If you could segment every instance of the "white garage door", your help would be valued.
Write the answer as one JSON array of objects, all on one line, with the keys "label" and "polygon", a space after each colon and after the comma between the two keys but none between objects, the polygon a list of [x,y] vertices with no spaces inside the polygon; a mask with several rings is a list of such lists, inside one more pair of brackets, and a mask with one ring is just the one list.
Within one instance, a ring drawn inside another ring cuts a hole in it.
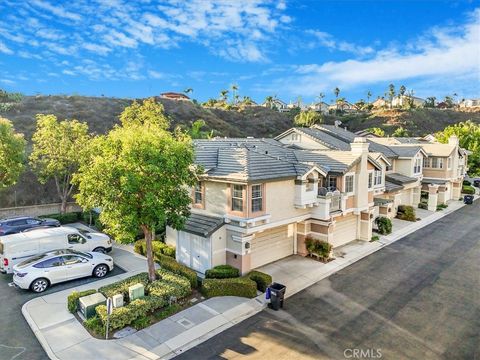
[{"label": "white garage door", "polygon": [[185,232],[180,231],[178,235],[178,251],[179,261],[185,265],[201,273],[205,273],[205,271],[211,267],[210,250],[210,243],[209,239]]},{"label": "white garage door", "polygon": [[336,221],[334,230],[332,243],[333,247],[337,247],[352,241],[357,238],[357,216],[353,215],[349,215],[343,218],[337,218]]},{"label": "white garage door", "polygon": [[252,240],[251,245],[251,267],[255,268],[280,259],[293,254],[294,248],[293,225],[288,225],[268,230],[256,235]]}]

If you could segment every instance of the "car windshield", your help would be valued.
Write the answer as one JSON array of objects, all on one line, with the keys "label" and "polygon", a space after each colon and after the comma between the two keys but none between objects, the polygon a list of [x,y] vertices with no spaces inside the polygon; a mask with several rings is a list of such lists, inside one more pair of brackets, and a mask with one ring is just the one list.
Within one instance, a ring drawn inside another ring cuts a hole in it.
[{"label": "car windshield", "polygon": [[92,232],[82,229],[77,229],[80,234],[81,232],[81,234],[86,236]]},{"label": "car windshield", "polygon": [[93,257],[91,254],[79,251],[72,249],[59,249],[57,250],[50,251],[46,254],[51,255],[60,255],[73,254],[82,256],[87,258],[92,259]]},{"label": "car windshield", "polygon": [[47,254],[41,254],[28,259],[22,262],[17,265],[18,268],[23,268],[31,265],[32,264],[41,260],[48,256]]}]

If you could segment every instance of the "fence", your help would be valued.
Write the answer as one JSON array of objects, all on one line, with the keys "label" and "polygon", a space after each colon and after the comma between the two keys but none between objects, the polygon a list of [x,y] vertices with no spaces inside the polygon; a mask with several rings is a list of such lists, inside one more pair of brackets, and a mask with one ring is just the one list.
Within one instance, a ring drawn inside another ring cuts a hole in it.
[{"label": "fence", "polygon": [[[60,213],[61,205],[60,203],[54,203],[52,204],[47,204],[27,206],[17,207],[4,208],[0,208],[0,218],[10,217],[15,216],[39,216]],[[66,212],[75,212],[82,211],[81,207],[73,202],[67,204]]]}]

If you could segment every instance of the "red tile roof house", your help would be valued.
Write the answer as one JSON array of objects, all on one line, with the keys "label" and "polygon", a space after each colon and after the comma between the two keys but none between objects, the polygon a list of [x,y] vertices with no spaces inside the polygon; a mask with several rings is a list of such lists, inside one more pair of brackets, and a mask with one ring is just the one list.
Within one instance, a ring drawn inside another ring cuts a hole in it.
[{"label": "red tile roof house", "polygon": [[162,98],[173,100],[191,101],[191,99],[186,95],[181,93],[171,92],[164,92],[166,93],[161,93],[160,96]]}]

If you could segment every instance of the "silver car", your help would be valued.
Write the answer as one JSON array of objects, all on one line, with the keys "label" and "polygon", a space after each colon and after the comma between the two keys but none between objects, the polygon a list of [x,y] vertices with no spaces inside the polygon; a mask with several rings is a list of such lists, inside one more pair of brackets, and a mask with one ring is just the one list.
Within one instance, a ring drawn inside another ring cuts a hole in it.
[{"label": "silver car", "polygon": [[14,266],[12,271],[14,272],[13,281],[16,286],[23,289],[29,289],[37,293],[43,292],[51,285],[62,282],[91,276],[99,278],[106,276],[109,271],[113,270],[114,266],[112,257],[99,252],[84,252],[68,249],[61,249],[47,252],[33,257]]}]

